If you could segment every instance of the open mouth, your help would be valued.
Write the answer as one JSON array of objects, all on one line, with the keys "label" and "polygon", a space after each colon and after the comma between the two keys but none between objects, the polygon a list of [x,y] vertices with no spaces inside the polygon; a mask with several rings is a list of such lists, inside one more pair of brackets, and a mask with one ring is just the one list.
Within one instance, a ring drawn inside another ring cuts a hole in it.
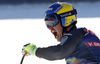
[{"label": "open mouth", "polygon": [[57,37],[57,32],[56,31],[52,31],[52,32],[55,37],[56,39]]}]

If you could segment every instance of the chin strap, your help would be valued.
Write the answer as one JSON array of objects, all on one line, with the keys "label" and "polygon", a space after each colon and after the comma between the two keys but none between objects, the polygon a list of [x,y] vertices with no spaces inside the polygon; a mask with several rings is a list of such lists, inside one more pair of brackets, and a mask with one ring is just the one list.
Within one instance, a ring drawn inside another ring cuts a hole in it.
[{"label": "chin strap", "polygon": [[67,34],[67,29],[66,31],[67,27],[63,27],[63,31],[62,34],[63,36],[66,32]]},{"label": "chin strap", "polygon": [[76,28],[77,28],[76,25],[73,25],[72,29],[71,27],[69,31],[67,31],[67,28],[69,27],[63,27],[63,34],[62,32],[63,35],[70,32],[71,31]]}]

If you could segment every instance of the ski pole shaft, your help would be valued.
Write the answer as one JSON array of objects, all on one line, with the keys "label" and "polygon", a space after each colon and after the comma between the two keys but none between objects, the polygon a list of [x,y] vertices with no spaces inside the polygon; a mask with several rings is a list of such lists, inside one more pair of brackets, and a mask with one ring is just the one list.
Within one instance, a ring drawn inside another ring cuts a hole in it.
[{"label": "ski pole shaft", "polygon": [[21,60],[20,64],[22,64],[25,56],[26,56],[27,52],[23,55],[23,56]]}]

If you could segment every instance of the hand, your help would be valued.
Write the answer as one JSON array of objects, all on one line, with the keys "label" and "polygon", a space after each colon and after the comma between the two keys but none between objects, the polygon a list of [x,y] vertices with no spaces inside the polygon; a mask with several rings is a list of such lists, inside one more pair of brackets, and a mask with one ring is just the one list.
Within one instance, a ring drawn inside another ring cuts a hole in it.
[{"label": "hand", "polygon": [[28,55],[34,55],[35,57],[35,52],[37,48],[35,45],[29,43],[25,45],[24,45],[22,50],[22,54],[28,53],[26,54]]}]

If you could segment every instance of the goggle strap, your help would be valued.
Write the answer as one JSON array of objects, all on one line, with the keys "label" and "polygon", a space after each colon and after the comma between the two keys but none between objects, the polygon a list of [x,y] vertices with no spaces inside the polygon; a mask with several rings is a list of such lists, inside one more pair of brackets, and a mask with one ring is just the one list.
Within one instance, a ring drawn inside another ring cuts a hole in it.
[{"label": "goggle strap", "polygon": [[75,8],[74,10],[67,12],[60,14],[59,15],[61,18],[73,15],[77,14],[77,12]]}]

